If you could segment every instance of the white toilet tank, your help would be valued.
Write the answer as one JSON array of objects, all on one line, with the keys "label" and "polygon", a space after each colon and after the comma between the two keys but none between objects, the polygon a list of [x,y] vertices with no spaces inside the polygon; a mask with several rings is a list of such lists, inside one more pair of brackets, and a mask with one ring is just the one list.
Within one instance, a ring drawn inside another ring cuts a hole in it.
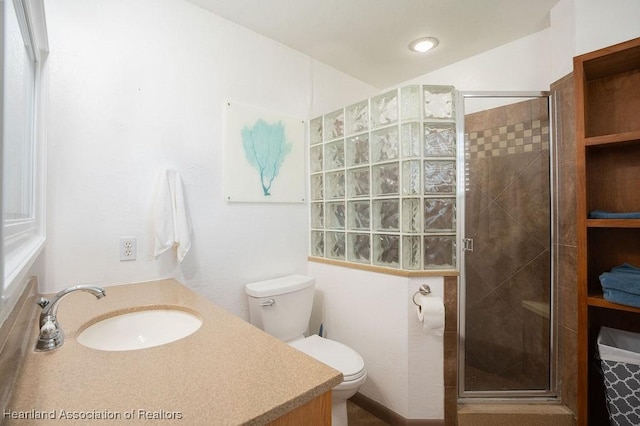
[{"label": "white toilet tank", "polygon": [[269,280],[250,283],[245,286],[245,290],[248,296],[250,317],[250,323],[270,334],[284,341],[289,341],[303,336],[308,327],[313,304],[315,279],[311,277],[299,275],[292,275]]}]

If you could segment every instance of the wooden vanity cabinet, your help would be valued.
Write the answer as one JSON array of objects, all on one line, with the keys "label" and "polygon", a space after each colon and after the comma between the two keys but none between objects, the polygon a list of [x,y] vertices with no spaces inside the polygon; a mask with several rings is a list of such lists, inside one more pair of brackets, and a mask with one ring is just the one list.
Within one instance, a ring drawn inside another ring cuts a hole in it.
[{"label": "wooden vanity cabinet", "polygon": [[293,410],[268,424],[270,426],[308,425],[311,426],[330,426],[332,422],[332,410],[331,390],[321,395]]}]

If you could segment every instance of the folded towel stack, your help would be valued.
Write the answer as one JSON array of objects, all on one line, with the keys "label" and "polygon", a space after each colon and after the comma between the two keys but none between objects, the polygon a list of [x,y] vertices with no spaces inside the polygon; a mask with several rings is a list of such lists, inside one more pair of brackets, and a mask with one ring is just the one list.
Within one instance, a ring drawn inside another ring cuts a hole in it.
[{"label": "folded towel stack", "polygon": [[603,291],[604,298],[611,302],[640,308],[640,268],[625,263],[623,265],[615,267],[609,272],[604,273],[600,275],[600,281]]}]

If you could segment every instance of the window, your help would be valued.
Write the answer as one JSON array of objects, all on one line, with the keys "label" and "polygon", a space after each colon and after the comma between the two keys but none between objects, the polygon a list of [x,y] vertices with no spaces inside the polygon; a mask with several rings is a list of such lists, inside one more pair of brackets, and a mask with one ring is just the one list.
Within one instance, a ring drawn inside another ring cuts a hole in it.
[{"label": "window", "polygon": [[1,85],[2,101],[2,194],[3,284],[0,289],[3,300],[8,299],[18,286],[23,274],[35,260],[44,243],[43,206],[44,202],[42,181],[44,173],[44,166],[42,145],[40,100],[42,96],[42,84],[43,54],[46,50],[46,34],[42,1],[22,0],[7,0],[2,2],[3,31],[1,35],[3,60]]}]

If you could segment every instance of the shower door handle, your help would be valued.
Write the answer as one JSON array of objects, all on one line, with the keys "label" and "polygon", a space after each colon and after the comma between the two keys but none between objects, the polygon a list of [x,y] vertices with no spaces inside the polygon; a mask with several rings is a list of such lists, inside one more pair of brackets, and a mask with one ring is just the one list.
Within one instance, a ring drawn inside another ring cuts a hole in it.
[{"label": "shower door handle", "polygon": [[474,250],[474,240],[471,238],[464,238],[462,239],[462,243],[463,245],[462,250],[465,251],[473,252]]}]

